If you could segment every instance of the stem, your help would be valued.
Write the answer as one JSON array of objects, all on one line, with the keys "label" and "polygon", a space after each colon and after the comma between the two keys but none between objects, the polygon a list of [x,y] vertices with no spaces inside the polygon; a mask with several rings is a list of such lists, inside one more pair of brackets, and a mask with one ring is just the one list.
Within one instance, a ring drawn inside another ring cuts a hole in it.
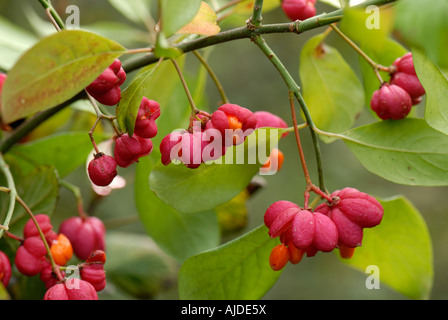
[{"label": "stem", "polygon": [[250,30],[255,30],[261,27],[263,18],[262,19],[262,14],[263,0],[255,0],[252,17],[248,21],[247,25]]},{"label": "stem", "polygon": [[63,180],[60,181],[61,186],[62,186],[73,193],[76,199],[77,203],[78,213],[80,217],[84,219],[87,218],[87,214],[84,210],[84,204],[80,188],[74,185]]},{"label": "stem", "polygon": [[380,71],[384,71],[389,72],[390,70],[389,68],[381,65],[375,62],[360,48],[349,38],[334,24],[331,24],[330,27],[343,39],[362,57],[370,64],[373,69],[374,72],[381,84],[385,83],[384,82],[379,72]]},{"label": "stem", "polygon": [[324,182],[322,164],[320,148],[318,137],[316,133],[313,129],[315,127],[308,109],[296,83],[282,63],[276,55],[270,48],[262,37],[260,35],[254,39],[254,42],[269,59],[275,67],[279,72],[288,88],[289,91],[294,94],[294,95],[298,101],[303,112],[307,123],[310,128],[313,143],[315,152],[318,170],[319,180],[319,185],[322,190],[325,190],[325,186]]},{"label": "stem", "polygon": [[213,71],[210,66],[205,59],[201,56],[197,50],[192,51],[194,54],[199,60],[206,69],[216,86],[221,97],[223,103],[227,103],[230,101],[229,100],[226,95],[222,85],[219,80],[215,73]]},{"label": "stem", "polygon": [[307,166],[306,161],[300,139],[297,122],[294,103],[294,92],[290,92],[289,97],[291,112],[293,123],[296,142],[299,153],[300,159],[306,182],[307,186],[313,185],[312,184],[311,180]]},{"label": "stem", "polygon": [[56,29],[60,29],[58,31],[62,29],[65,29],[65,25],[62,19],[61,19],[59,15],[52,5],[50,1],[51,0],[38,0],[41,4],[46,10],[55,25]]},{"label": "stem", "polygon": [[172,62],[177,72],[182,83],[184,89],[186,93],[192,111],[192,115],[195,115],[199,113],[199,111],[196,107],[191,94],[188,88],[188,86],[183,75],[181,70],[176,60],[175,59],[171,59]]},{"label": "stem", "polygon": [[15,207],[15,203],[17,195],[17,191],[16,189],[14,180],[9,167],[4,160],[3,156],[0,152],[0,169],[3,173],[6,179],[7,184],[8,188],[9,200],[9,205],[8,210],[6,214],[5,219],[0,230],[0,238],[3,236],[4,232],[8,230],[10,222],[12,218]]}]

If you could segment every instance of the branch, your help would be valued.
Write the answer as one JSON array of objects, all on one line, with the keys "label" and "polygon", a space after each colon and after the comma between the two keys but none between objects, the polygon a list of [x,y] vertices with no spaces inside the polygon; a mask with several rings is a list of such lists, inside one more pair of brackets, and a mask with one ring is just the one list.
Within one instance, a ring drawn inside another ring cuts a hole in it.
[{"label": "branch", "polygon": [[[250,30],[246,26],[219,33],[217,35],[205,37],[176,45],[175,47],[185,53],[218,44],[240,39],[251,39],[258,35],[278,33],[293,33],[298,34],[340,21],[343,15],[343,9],[339,9],[332,12],[319,15],[303,21],[298,21],[287,23],[264,25],[255,30]],[[71,99],[53,108],[47,110],[35,116],[17,128],[0,146],[0,153],[6,153],[16,143],[49,118],[75,101],[86,98],[85,94],[81,93]],[[128,73],[157,62],[160,59],[152,53],[123,63],[123,69]],[[369,0],[354,7],[364,8],[370,5],[375,5],[379,6],[397,1],[398,0]],[[55,14],[55,21],[57,18],[57,13],[51,9],[48,0],[39,0],[42,5],[46,8],[50,8],[50,13]],[[300,97],[298,97],[300,104]]]}]

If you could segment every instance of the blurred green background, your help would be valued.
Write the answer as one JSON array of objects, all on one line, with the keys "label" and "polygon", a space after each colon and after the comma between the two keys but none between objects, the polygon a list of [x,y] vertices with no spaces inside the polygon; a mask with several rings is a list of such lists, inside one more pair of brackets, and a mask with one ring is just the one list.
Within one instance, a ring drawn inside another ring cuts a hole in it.
[{"label": "blurred green background", "polygon": [[[434,259],[434,281],[431,299],[448,299],[448,278],[447,274],[448,256],[446,245],[448,241],[447,197],[448,187],[412,187],[397,185],[384,180],[366,171],[341,141],[321,145],[326,186],[330,191],[350,186],[384,199],[399,194],[407,196],[422,214],[428,226],[433,241]],[[280,76],[262,53],[247,39],[217,45],[211,53],[209,63],[220,79],[231,101],[252,110],[267,110],[281,116],[291,125],[288,96],[287,90]],[[331,253],[303,259],[299,265],[287,265],[275,286],[266,294],[265,299],[303,300],[310,299],[407,299],[383,284],[380,289],[368,290],[365,285],[367,275],[341,264],[336,254]],[[145,240],[141,247],[159,252],[157,248],[146,235],[138,220],[138,215],[133,202],[132,168],[119,172],[129,179],[126,188],[114,191],[114,195],[92,202],[92,192],[83,167],[69,176],[69,180],[82,188],[87,205],[91,205],[90,212],[104,220],[109,229],[109,235],[132,234],[136,236],[142,235]],[[305,185],[293,134],[281,141],[279,147],[285,155],[285,162],[281,171],[274,176],[264,176],[264,186],[254,194],[248,202],[248,226],[241,233],[263,224],[263,214],[268,206],[278,200],[289,200],[301,204]],[[145,29],[128,21],[105,0],[80,0],[76,1],[54,0],[53,3],[63,18],[65,9],[70,4],[78,5],[81,15],[81,27],[103,21],[124,23],[140,29],[144,35]],[[299,36],[294,34],[282,34],[266,35],[265,39],[297,81],[300,50],[308,38],[324,30],[318,29]],[[177,299],[175,278],[177,265],[168,258],[158,266],[167,270],[154,272],[139,264],[139,273],[143,278],[146,274],[149,281],[139,285],[154,286],[149,290],[152,294],[141,294],[138,298]],[[30,11],[35,11],[39,17],[46,19],[43,10],[38,1],[24,0],[12,1],[0,0],[0,16],[34,33],[30,20]],[[76,213],[76,204],[72,194],[63,189],[55,216],[55,225],[63,219]],[[353,50],[330,34],[327,43],[336,47],[359,74],[358,57]],[[301,134],[304,150],[313,180],[317,181],[314,153],[308,131],[302,129]],[[132,299],[121,286],[109,285],[99,296],[104,299]],[[207,100],[211,109],[217,106],[220,98],[214,84],[209,80],[207,87]],[[278,8],[264,15],[264,23],[287,22],[282,10]],[[133,37],[126,34],[122,27],[113,32],[117,41],[132,41]],[[356,125],[367,123],[373,119],[367,109],[357,121]],[[194,72],[198,62],[188,54],[187,70]],[[138,287],[134,274],[121,278],[121,282],[128,282]],[[329,12],[334,8],[318,2],[317,12]],[[111,276],[120,284],[119,272],[110,272]],[[132,247],[141,238],[127,240]],[[418,108],[418,112],[422,113],[424,106],[423,102]],[[115,271],[120,271],[123,266],[115,265]],[[157,278],[156,284],[150,281]]]}]

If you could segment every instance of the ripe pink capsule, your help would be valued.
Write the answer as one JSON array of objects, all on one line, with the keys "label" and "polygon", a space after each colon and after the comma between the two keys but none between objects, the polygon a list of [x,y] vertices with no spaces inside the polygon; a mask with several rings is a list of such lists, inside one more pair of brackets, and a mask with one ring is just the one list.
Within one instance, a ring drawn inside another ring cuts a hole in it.
[{"label": "ripe pink capsule", "polygon": [[372,109],[380,118],[384,120],[391,119],[397,120],[405,118],[409,113],[412,107],[412,100],[408,93],[403,89],[397,85],[385,83],[381,87],[381,88],[373,93],[370,104]]},{"label": "ripe pink capsule", "polygon": [[97,250],[105,250],[105,236],[106,230],[102,221],[96,217],[89,217],[85,218],[77,217],[72,217],[63,221],[60,226],[59,232],[65,235],[70,240],[75,254],[80,260],[86,260],[93,251]]},{"label": "ripe pink capsule", "polygon": [[419,79],[418,79],[416,75],[406,73],[402,72],[398,72],[393,75],[390,83],[398,86],[402,88],[410,95],[411,99],[416,99],[425,94],[425,90]]},{"label": "ripe pink capsule", "polygon": [[126,74],[122,67],[119,59],[116,59],[107,69],[103,71],[101,75],[96,78],[85,90],[94,98],[101,103],[105,105],[112,106],[118,104],[121,98],[121,92],[120,85],[123,84],[126,78]]},{"label": "ripe pink capsule", "polygon": [[81,269],[80,273],[81,279],[86,281],[90,283],[95,289],[96,291],[100,291],[104,289],[106,285],[106,277],[104,268],[103,264],[99,263],[95,263],[91,264],[84,264]]},{"label": "ripe pink capsule", "polygon": [[49,288],[46,292],[44,296],[43,300],[98,300],[98,296],[96,291],[94,287],[88,282],[84,280],[76,278],[68,280],[64,283],[59,283]]},{"label": "ripe pink capsule", "polygon": [[330,195],[336,199],[331,206],[325,203],[318,206],[314,212],[319,212],[329,217],[334,223],[338,229],[339,245],[343,245],[347,247],[354,247],[362,245],[363,232],[363,228],[369,228],[377,226],[383,218],[384,210],[380,203],[373,197],[354,188],[345,188],[334,192]]},{"label": "ripe pink capsule", "polygon": [[45,246],[43,242],[39,236],[31,236],[33,237],[26,238],[21,246],[17,249],[15,257],[15,264],[19,272],[27,276],[34,276],[40,273],[44,265],[43,264],[45,260],[45,256],[47,253]]},{"label": "ripe pink capsule", "polygon": [[114,155],[117,165],[124,168],[129,166],[133,163],[137,161],[141,154],[141,144],[137,137],[133,135],[131,137],[126,133],[115,139]]},{"label": "ripe pink capsule", "polygon": [[12,273],[11,268],[11,264],[9,258],[4,252],[0,251],[0,282],[2,282],[4,287],[7,287]]},{"label": "ripe pink capsule", "polygon": [[100,186],[108,186],[113,180],[117,175],[117,164],[116,160],[112,157],[108,155],[102,154],[104,153],[100,153],[95,155],[94,159],[89,162],[88,169],[88,174],[90,179],[95,185]]},{"label": "ripe pink capsule", "polygon": [[312,17],[316,15],[316,10],[314,5],[316,0],[282,0],[281,6],[285,14],[291,21],[300,20],[305,20]]},{"label": "ripe pink capsule", "polygon": [[145,97],[143,97],[139,108],[134,129],[134,134],[142,138],[152,138],[156,136],[158,130],[155,121],[160,115],[160,105],[156,101],[150,100]]}]

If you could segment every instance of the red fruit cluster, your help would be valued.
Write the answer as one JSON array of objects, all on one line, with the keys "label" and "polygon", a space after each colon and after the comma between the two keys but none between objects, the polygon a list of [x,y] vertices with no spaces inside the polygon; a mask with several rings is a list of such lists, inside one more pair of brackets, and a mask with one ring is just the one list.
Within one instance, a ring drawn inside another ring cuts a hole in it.
[{"label": "red fruit cluster", "polygon": [[117,105],[121,98],[121,90],[120,86],[123,84],[126,79],[126,74],[121,65],[121,61],[117,58],[106,70],[86,88],[86,91],[94,98],[99,102],[105,105],[112,106]]},{"label": "red fruit cluster", "polygon": [[84,218],[76,216],[67,219],[62,222],[59,228],[59,232],[67,237],[70,241],[73,247],[73,251],[78,258],[85,261],[90,255],[93,252],[97,250],[105,250],[105,236],[106,230],[102,221],[98,218],[93,216]]},{"label": "red fruit cluster", "polygon": [[0,282],[2,282],[3,286],[6,287],[8,286],[10,278],[12,273],[11,270],[11,264],[9,258],[4,252],[0,251]]},{"label": "red fruit cluster", "polygon": [[269,235],[273,238],[279,237],[282,242],[271,251],[270,264],[273,270],[281,270],[288,262],[295,263],[300,262],[305,252],[310,258],[320,251],[329,252],[338,247],[341,251],[341,256],[348,258],[353,254],[354,248],[362,244],[363,228],[372,228],[381,222],[383,214],[383,209],[380,203],[374,198],[353,188],[346,188],[334,192],[331,196],[335,201],[320,205],[313,211],[301,208],[297,205],[289,201],[277,201],[268,208],[264,216],[264,223],[269,229]]},{"label": "red fruit cluster", "polygon": [[[29,219],[25,225],[23,230],[24,240],[16,252],[15,259],[15,264],[19,272],[27,276],[34,276],[40,273],[45,263],[47,253],[45,245],[41,238],[38,230],[35,225],[33,220]],[[48,245],[51,246],[52,242],[57,239],[57,235],[52,226],[49,216],[43,214],[39,214],[34,217],[44,235]]]},{"label": "red fruit cluster", "polygon": [[107,155],[101,152],[95,154],[93,159],[89,162],[88,169],[88,174],[90,179],[95,185],[103,187],[109,185],[117,175],[117,166],[125,168],[138,161],[138,159],[151,153],[153,149],[153,145],[151,138],[155,137],[157,133],[157,127],[155,121],[160,115],[160,107],[157,102],[143,97],[136,118],[134,134],[130,137],[127,133],[114,137],[115,143],[113,156]]},{"label": "red fruit cluster", "polygon": [[390,119],[397,120],[405,118],[411,110],[413,105],[420,103],[421,97],[425,94],[425,90],[419,80],[416,74],[411,53],[407,53],[403,57],[396,59],[392,66],[390,75],[391,77],[390,82],[383,83],[379,89],[373,93],[370,104],[372,109],[381,119],[385,120]]},{"label": "red fruit cluster", "polygon": [[209,115],[199,114],[201,122],[197,121],[190,130],[186,130],[170,133],[162,139],[160,146],[161,156],[161,161],[165,166],[175,160],[179,161],[189,168],[198,168],[202,163],[217,159],[225,154],[227,147],[243,143],[246,137],[255,130],[257,121],[252,111],[238,105],[227,103],[219,107],[213,114]]},{"label": "red fruit cluster", "polygon": [[305,20],[312,17],[316,15],[316,10],[315,6],[316,0],[282,0],[281,6],[286,16],[292,21],[301,20]]}]

